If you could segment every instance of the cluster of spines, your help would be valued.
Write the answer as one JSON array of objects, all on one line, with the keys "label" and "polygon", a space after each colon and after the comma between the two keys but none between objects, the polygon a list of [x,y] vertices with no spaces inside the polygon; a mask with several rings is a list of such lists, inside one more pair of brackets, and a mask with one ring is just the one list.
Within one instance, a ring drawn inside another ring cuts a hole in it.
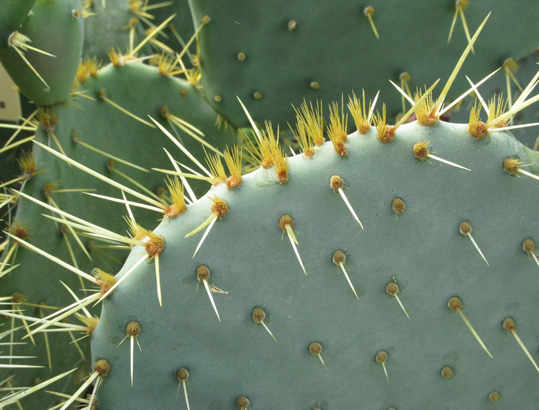
[{"label": "cluster of spines", "polygon": [[[266,123],[265,129],[256,133],[258,137],[256,145],[252,142],[250,151],[262,168],[274,167],[277,172],[277,181],[282,184],[288,182],[288,159],[283,153],[270,123]],[[207,177],[212,184],[225,183],[229,189],[238,188],[242,182],[242,160],[241,151],[237,148],[226,150],[224,157],[231,176],[227,176],[218,154],[208,156],[211,177]],[[298,135],[302,135],[303,145],[311,148],[304,154],[310,159],[317,148],[312,147],[311,140],[316,147],[323,140],[322,111],[318,102],[316,110],[304,103],[297,113]],[[155,209],[164,213],[166,217],[172,218],[181,215],[187,208],[184,199],[183,186],[177,176],[167,183],[173,204],[169,205],[158,202],[116,183],[117,187],[155,205]],[[330,107],[331,117],[328,133],[338,156],[346,155],[347,151],[345,144],[348,138],[346,131],[347,118],[341,109],[340,115],[337,103]],[[349,107],[358,127],[364,133],[370,126],[370,119],[373,107],[369,108],[369,114],[366,119],[365,100],[364,95],[362,105],[355,96],[350,97]],[[429,149],[429,141],[419,142],[412,149],[413,156],[420,160],[435,159],[468,170],[469,169],[434,156]],[[190,236],[217,219],[223,218],[228,212],[226,202],[216,197],[212,209],[212,217],[204,224],[187,235]],[[416,97],[414,108],[418,113],[433,112],[434,107],[426,108],[432,104],[431,92],[426,92],[421,99]],[[514,175],[518,172],[537,178],[535,175],[521,169],[519,159],[508,158],[503,161],[504,170],[508,173]],[[383,142],[388,133],[394,137],[397,125],[392,127],[385,124],[382,115],[377,117],[378,139]],[[344,183],[339,176],[334,176],[331,182],[331,187],[342,196],[355,219],[362,225],[343,192]],[[54,116],[45,111],[41,116],[41,123],[52,135],[55,124]],[[391,206],[397,216],[405,210],[404,204],[395,199]],[[487,264],[486,259],[473,239],[470,226],[464,232],[461,225],[461,233],[470,238]],[[151,250],[147,252],[151,260],[160,253]],[[490,110],[498,117],[507,115],[498,110]],[[36,171],[25,171],[24,175],[28,174],[33,175]],[[67,160],[66,155],[55,153],[60,157]],[[524,99],[520,103],[526,105],[530,102]],[[297,239],[291,237],[292,244],[297,243]],[[145,232],[141,232],[141,237],[148,236]],[[54,153],[51,149],[40,144],[44,148]],[[532,80],[528,89],[535,83]],[[67,161],[76,165],[71,159]],[[164,130],[158,123],[154,121],[160,128]],[[425,116],[418,114],[418,118]],[[148,244],[154,244],[153,240]]]}]

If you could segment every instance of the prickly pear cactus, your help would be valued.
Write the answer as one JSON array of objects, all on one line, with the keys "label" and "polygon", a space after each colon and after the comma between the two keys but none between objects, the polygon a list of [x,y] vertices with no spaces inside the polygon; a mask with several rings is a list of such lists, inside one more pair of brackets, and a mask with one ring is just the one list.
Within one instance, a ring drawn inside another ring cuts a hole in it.
[{"label": "prickly pear cactus", "polygon": [[0,52],[0,60],[10,75],[28,98],[33,100],[39,105],[51,105],[57,103],[64,102],[69,98],[75,75],[82,53],[84,28],[83,13],[80,0],[37,0],[30,13],[22,23],[20,30],[10,36],[10,47]]},{"label": "prickly pear cactus", "polygon": [[[537,48],[539,10],[533,1],[521,0],[508,7],[506,1],[462,0],[449,2],[439,1],[428,4],[421,0],[410,0],[405,5],[399,1],[374,1],[361,3],[351,0],[341,0],[330,2],[294,1],[277,1],[257,3],[248,0],[230,1],[225,9],[219,3],[202,0],[190,0],[195,28],[205,18],[210,20],[200,31],[200,65],[203,82],[210,104],[237,126],[246,126],[247,122],[240,107],[236,103],[236,94],[243,100],[252,102],[250,112],[254,119],[261,120],[268,119],[283,126],[294,120],[289,104],[299,105],[304,98],[338,101],[343,93],[364,88],[370,96],[381,90],[381,97],[391,108],[391,117],[399,112],[400,97],[388,80],[406,83],[413,88],[448,76],[462,49],[489,10],[493,11],[489,22],[475,47],[483,51],[468,59],[464,70],[473,81],[477,81],[496,69],[507,58],[520,59]],[[452,89],[452,99],[469,87],[463,76]],[[516,25],[521,30],[508,30],[500,36],[499,26]],[[342,26],[347,28],[346,35],[342,34]]]},{"label": "prickly pear cactus", "polygon": [[[0,334],[9,356],[2,357],[0,383],[16,396],[0,398],[0,407],[12,408],[25,395],[24,407],[38,410],[64,400],[61,410],[71,407],[79,395],[84,406],[109,409],[188,408],[230,409],[269,408],[331,409],[336,408],[490,408],[493,404],[530,409],[536,401],[537,325],[534,321],[534,279],[539,272],[537,256],[537,153],[525,149],[506,133],[496,130],[489,111],[487,126],[478,120],[478,98],[468,126],[439,123],[436,116],[416,108],[418,123],[386,127],[386,108],[372,121],[356,123],[359,133],[350,134],[345,115],[332,105],[324,143],[319,100],[340,99],[342,93],[366,84],[368,96],[380,89],[389,117],[406,109],[418,80],[430,82],[448,74],[477,25],[486,16],[485,1],[459,1],[419,11],[420,2],[356,4],[343,0],[336,4],[253,4],[238,1],[218,10],[211,2],[190,1],[196,35],[187,41],[194,27],[184,28],[186,2],[99,1],[38,0],[36,5],[77,4],[67,20],[68,43],[70,61],[80,61],[82,17],[86,18],[84,56],[72,91],[74,65],[61,73],[59,83],[46,80],[57,100],[33,99],[42,106],[69,99],[68,103],[43,109],[34,144],[35,164],[25,163],[22,175],[1,186],[0,207],[8,224],[0,249],[1,302],[6,319]],[[529,0],[507,7],[489,1],[490,20],[463,69],[474,82],[512,58],[517,59],[536,47],[537,10]],[[214,123],[241,125],[249,123],[235,97],[240,96],[256,121],[266,117],[282,126],[277,134],[269,127],[246,138],[246,151],[228,149],[224,155],[229,177],[214,150],[208,157],[210,171],[191,180],[195,193],[182,190],[180,179],[129,168],[128,164],[191,173],[184,164],[204,161],[204,150],[186,134],[202,130],[208,142],[221,150],[236,137],[215,128]],[[24,327],[79,297],[90,311],[71,305],[74,316],[59,323],[46,319],[51,334]],[[288,158],[281,153],[283,125],[294,116],[288,105],[293,102],[301,119],[291,146],[304,152]],[[0,18],[0,40],[20,25],[33,1],[23,1]],[[513,83],[514,64],[504,65],[505,77],[499,74],[488,90],[512,90],[514,107],[528,101]],[[509,126],[534,121],[535,106],[514,110]],[[319,39],[345,24],[352,29],[329,48]],[[165,128],[193,154],[179,157],[176,145],[161,134]],[[114,204],[69,190],[91,190],[116,199]],[[206,179],[214,186],[202,199],[194,184]],[[537,82],[535,63],[517,74]],[[460,76],[451,91],[455,97],[467,84]],[[399,82],[407,97],[396,94],[387,79]],[[128,211],[116,184],[127,186]],[[81,175],[77,162],[94,170],[93,176]],[[452,121],[468,122],[469,98],[460,105],[467,118]],[[70,166],[49,151],[64,151]],[[60,399],[43,391],[52,382],[51,390],[65,395]],[[131,247],[131,254],[116,278],[106,275],[118,271]],[[90,338],[71,344],[78,330]],[[500,26],[520,27],[500,37]],[[0,53],[11,52],[10,63],[19,57],[3,44]],[[101,307],[92,304],[104,299],[100,320],[93,316]],[[161,223],[154,232],[142,229],[155,227],[156,207]],[[105,53],[113,64],[100,69]],[[17,361],[40,368],[18,369]],[[0,0],[0,8],[13,6],[12,0]],[[56,283],[60,279],[73,290],[72,294]],[[92,383],[98,398],[86,396]],[[39,24],[34,27],[46,33],[51,25]],[[23,123],[32,128],[31,109]],[[101,287],[94,293],[84,278]],[[37,345],[26,343],[31,329]],[[31,75],[26,65],[21,84]],[[74,244],[75,232],[85,244]],[[143,196],[152,205],[136,203]]]},{"label": "prickly pear cactus", "polygon": [[[491,409],[496,401],[506,408],[533,408],[538,399],[538,328],[535,309],[539,268],[536,253],[539,230],[537,219],[539,155],[518,143],[508,132],[490,132],[487,136],[476,133],[479,127],[439,122],[429,126],[412,123],[403,125],[395,132],[384,126],[345,136],[332,131],[332,141],[289,159],[288,166],[262,168],[241,177],[239,184],[218,184],[176,219],[166,219],[134,249],[117,277],[121,282],[103,304],[99,323],[92,336],[92,355],[100,383],[97,395],[100,409],[190,408],[223,409],[261,408],[334,409],[364,408],[379,409]],[[188,236],[212,214],[213,226],[198,249],[203,232]],[[160,269],[161,307],[156,296],[156,261]],[[98,371],[106,361],[107,372]]]}]

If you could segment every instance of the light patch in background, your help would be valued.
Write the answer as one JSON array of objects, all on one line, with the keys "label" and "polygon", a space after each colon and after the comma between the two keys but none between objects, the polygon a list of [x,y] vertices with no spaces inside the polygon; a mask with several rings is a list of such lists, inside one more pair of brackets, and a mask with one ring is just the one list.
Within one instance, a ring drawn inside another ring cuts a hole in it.
[{"label": "light patch in background", "polygon": [[17,91],[17,87],[5,70],[3,66],[0,63],[0,120],[7,121],[18,122],[22,115],[20,99],[20,95]]}]

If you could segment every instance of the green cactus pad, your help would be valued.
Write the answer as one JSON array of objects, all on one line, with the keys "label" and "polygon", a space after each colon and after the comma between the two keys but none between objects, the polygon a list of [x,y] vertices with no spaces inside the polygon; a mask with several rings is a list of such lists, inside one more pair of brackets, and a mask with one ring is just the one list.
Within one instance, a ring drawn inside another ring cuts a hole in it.
[{"label": "green cactus pad", "polygon": [[19,32],[31,39],[29,45],[52,55],[47,55],[31,50],[24,51],[25,57],[45,82],[40,79],[12,47],[0,52],[0,60],[10,75],[20,88],[22,93],[39,105],[50,105],[66,101],[72,89],[76,71],[80,61],[83,43],[84,25],[80,0],[38,0],[35,4],[30,15],[25,19]]},{"label": "green cactus pad", "polygon": [[[202,79],[209,100],[216,109],[238,127],[248,124],[236,100],[238,95],[246,104],[255,120],[267,119],[285,126],[294,119],[289,104],[297,106],[304,100],[340,101],[341,94],[364,89],[373,96],[381,89],[381,97],[397,114],[401,99],[388,80],[398,83],[400,74],[407,71],[411,76],[410,87],[432,84],[437,78],[447,78],[468,42],[459,17],[449,45],[447,40],[456,9],[455,2],[436,2],[427,4],[423,1],[377,1],[360,3],[349,0],[332,1],[286,1],[255,3],[251,1],[229,1],[225,8],[221,3],[191,0],[194,25],[198,26],[205,15],[212,20],[200,31],[200,52]],[[493,12],[474,47],[476,55],[470,56],[462,70],[476,82],[496,69],[509,57],[518,59],[534,51],[537,45],[539,10],[533,1],[512,2],[510,7],[504,0],[492,1],[473,0],[464,13],[471,36],[488,13]],[[451,99],[470,86],[463,77],[452,89]],[[364,11],[367,6],[375,7],[372,19],[379,35],[378,40]],[[519,30],[500,30],[500,27],[520,27]]]},{"label": "green cactus pad", "polygon": [[0,3],[0,8],[2,12],[0,15],[0,51],[8,47],[9,38],[14,31],[17,31],[33,6],[36,0],[2,0]]},{"label": "green cactus pad", "polygon": [[[158,305],[154,262],[142,262],[103,303],[100,321],[92,337],[92,360],[107,359],[112,369],[98,389],[99,408],[110,409],[186,408],[183,383],[186,387],[191,408],[218,409],[387,409],[492,409],[496,398],[504,408],[533,408],[537,402],[539,373],[513,337],[513,322],[504,322],[508,317],[516,323],[516,333],[538,363],[536,306],[539,265],[522,247],[526,238],[538,242],[537,204],[539,200],[539,181],[525,175],[513,176],[503,169],[506,158],[518,158],[529,172],[539,174],[539,157],[505,132],[494,132],[480,141],[467,134],[467,126],[439,122],[430,128],[413,123],[400,126],[392,142],[381,145],[373,128],[365,134],[352,133],[346,142],[348,156],[341,158],[327,141],[310,160],[302,154],[290,158],[289,182],[279,185],[274,169],[261,169],[245,175],[239,188],[229,189],[220,183],[178,218],[163,221],[153,232],[167,243],[159,258],[163,306]],[[202,234],[184,237],[211,215],[211,207],[217,196],[228,203],[228,214],[216,222],[196,255],[192,257]],[[130,344],[122,343],[130,320],[140,323],[139,350],[134,343],[134,386],[130,381]],[[422,161],[413,157],[413,145],[430,140],[429,153],[471,169],[467,171],[434,160]],[[344,181],[344,193],[364,227],[363,231],[339,194],[329,184],[334,175]],[[121,278],[147,254],[137,245],[116,277]],[[305,275],[285,230],[287,223],[295,233]],[[465,315],[489,351],[484,350],[460,316]],[[219,321],[206,292],[206,278],[220,317]],[[344,276],[338,249],[345,255],[344,266],[355,292]],[[293,221],[278,225],[283,215],[289,215]],[[473,237],[485,260],[471,241]],[[468,232],[462,222],[472,224]],[[451,302],[456,295],[462,304]]]}]

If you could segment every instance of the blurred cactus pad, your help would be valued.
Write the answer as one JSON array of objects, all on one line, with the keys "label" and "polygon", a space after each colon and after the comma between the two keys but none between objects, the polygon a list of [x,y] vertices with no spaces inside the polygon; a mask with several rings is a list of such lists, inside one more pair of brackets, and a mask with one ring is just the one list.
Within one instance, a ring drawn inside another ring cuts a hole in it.
[{"label": "blurred cactus pad", "polygon": [[539,401],[539,328],[536,309],[539,278],[539,140],[537,132],[539,9],[532,0],[388,1],[228,1],[48,0],[26,1],[0,0],[0,60],[23,94],[22,117],[0,122],[0,216],[3,226],[0,245],[1,314],[0,408],[13,409],[288,409],[311,410],[354,409],[533,409]]},{"label": "blurred cactus pad", "polygon": [[[426,2],[422,0],[360,2],[341,0],[329,2],[295,1],[274,1],[257,3],[247,0],[229,2],[226,7],[216,2],[190,0],[196,25],[205,15],[211,20],[200,32],[200,69],[208,98],[215,108],[237,125],[246,124],[246,119],[236,101],[236,94],[244,101],[251,100],[250,111],[254,119],[268,119],[283,125],[294,118],[289,104],[299,105],[303,99],[322,99],[327,102],[340,100],[341,94],[364,89],[373,96],[379,89],[393,116],[399,112],[400,98],[388,81],[406,80],[412,88],[447,77],[461,53],[467,37],[472,35],[487,13],[492,10],[492,16],[475,46],[480,51],[466,61],[463,70],[475,83],[497,68],[508,58],[519,59],[537,49],[539,34],[538,20],[539,12],[534,1],[519,1],[508,4],[504,1],[442,1]],[[452,89],[451,95],[455,97],[469,86],[463,75]],[[519,27],[519,30],[506,30],[502,36],[498,28],[503,26]],[[459,12],[448,45],[448,39],[457,8]],[[464,29],[463,18],[468,29]]]}]

